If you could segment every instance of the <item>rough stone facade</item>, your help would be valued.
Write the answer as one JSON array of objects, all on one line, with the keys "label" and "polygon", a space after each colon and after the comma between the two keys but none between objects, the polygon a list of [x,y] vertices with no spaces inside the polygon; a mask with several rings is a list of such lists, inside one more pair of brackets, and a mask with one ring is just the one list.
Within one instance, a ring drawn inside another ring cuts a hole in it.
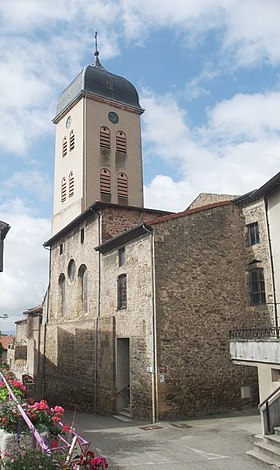
[{"label": "rough stone facade", "polygon": [[[101,204],[101,210],[88,211],[87,217],[68,231],[57,237],[51,242],[50,279],[48,306],[48,324],[46,329],[44,378],[42,387],[46,396],[53,402],[58,402],[72,407],[77,406],[85,409],[96,410],[103,413],[112,413],[116,411],[116,388],[114,376],[115,372],[114,332],[116,327],[111,312],[106,313],[106,308],[102,305],[105,287],[101,282],[102,268],[99,254],[93,248],[123,231],[158,215],[162,215],[162,211],[156,211]],[[84,312],[81,297],[81,279],[80,274],[82,266],[86,268],[88,274],[87,283],[88,310]],[[64,275],[64,309],[62,309],[59,280]],[[71,259],[75,264],[75,272],[71,281],[70,268]],[[112,288],[115,294],[116,288],[115,284]]]},{"label": "rough stone facade", "polygon": [[[187,416],[253,405],[257,403],[257,382],[256,371],[249,368],[239,368],[231,363],[228,348],[228,333],[230,329],[269,325],[270,321],[268,311],[263,308],[252,311],[247,304],[247,294],[244,233],[244,223],[238,209],[233,204],[193,213],[188,216],[172,219],[154,226],[155,248],[156,322],[157,326],[158,366],[163,372],[158,388],[158,414],[160,418],[170,418],[176,416]],[[251,388],[251,398],[241,399],[241,390],[245,386]]]}]

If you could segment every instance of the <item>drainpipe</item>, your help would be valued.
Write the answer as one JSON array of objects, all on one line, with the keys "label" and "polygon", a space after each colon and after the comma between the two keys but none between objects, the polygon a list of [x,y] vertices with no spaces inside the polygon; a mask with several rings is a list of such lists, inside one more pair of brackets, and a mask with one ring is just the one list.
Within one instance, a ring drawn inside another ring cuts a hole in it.
[{"label": "drainpipe", "polygon": [[156,350],[157,352],[156,331],[156,310],[155,287],[155,272],[154,268],[155,264],[154,259],[155,259],[154,248],[154,234],[152,230],[147,228],[143,223],[143,227],[146,232],[150,234],[151,259],[152,288],[152,306],[151,317],[152,339],[152,423],[157,423],[157,409],[156,411],[157,401],[156,399],[157,395],[157,357]]},{"label": "drainpipe", "polygon": [[272,252],[272,247],[270,230],[270,226],[268,218],[268,201],[267,196],[264,196],[265,206],[265,213],[267,229],[268,236],[269,252],[271,268],[272,278],[273,299],[274,313],[274,318],[277,335],[278,337],[278,319],[277,304],[276,293],[274,269],[274,264]]},{"label": "drainpipe", "polygon": [[[97,305],[97,312],[95,330],[95,354],[94,358],[95,362],[94,377],[94,410],[96,413],[97,407],[97,377],[98,353],[99,331],[99,322],[101,307],[101,254],[98,250],[98,282]],[[98,245],[102,244],[101,243],[101,216],[100,212],[97,212],[91,209],[98,217]]]}]

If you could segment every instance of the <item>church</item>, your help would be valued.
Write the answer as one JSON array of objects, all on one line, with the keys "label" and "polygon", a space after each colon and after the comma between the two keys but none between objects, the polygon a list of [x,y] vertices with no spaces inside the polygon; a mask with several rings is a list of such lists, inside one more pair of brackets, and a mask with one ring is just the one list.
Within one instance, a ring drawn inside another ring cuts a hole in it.
[{"label": "church", "polygon": [[[38,394],[52,402],[104,414],[125,413],[133,418],[140,418],[152,421],[227,411],[255,406],[258,402],[258,379],[256,369],[248,366],[239,367],[231,362],[229,351],[229,331],[239,328],[271,326],[273,322],[273,307],[266,302],[272,288],[269,264],[256,285],[251,282],[252,267],[247,269],[251,259],[248,253],[248,215],[250,224],[255,222],[253,210],[243,209],[252,203],[227,195],[202,194],[183,212],[177,213],[148,209],[143,206],[143,187],[140,116],[143,112],[136,89],[129,81],[106,70],[101,64],[96,50],[94,64],[86,66],[60,96],[54,120],[56,131],[54,191],[54,206],[51,238],[43,245],[50,249],[49,284],[40,319],[40,334],[32,346],[38,358],[33,372]],[[265,227],[261,227],[260,239],[264,242],[263,257],[267,259],[267,244]],[[31,313],[27,311],[30,339],[32,335]]]}]

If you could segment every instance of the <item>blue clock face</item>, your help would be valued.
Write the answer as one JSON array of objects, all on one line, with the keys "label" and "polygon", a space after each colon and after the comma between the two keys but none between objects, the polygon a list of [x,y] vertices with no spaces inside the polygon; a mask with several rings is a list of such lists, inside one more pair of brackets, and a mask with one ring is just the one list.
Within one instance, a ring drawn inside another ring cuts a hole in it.
[{"label": "blue clock face", "polygon": [[119,122],[119,118],[117,114],[114,112],[109,112],[108,115],[108,119],[109,119],[111,123],[115,124]]}]

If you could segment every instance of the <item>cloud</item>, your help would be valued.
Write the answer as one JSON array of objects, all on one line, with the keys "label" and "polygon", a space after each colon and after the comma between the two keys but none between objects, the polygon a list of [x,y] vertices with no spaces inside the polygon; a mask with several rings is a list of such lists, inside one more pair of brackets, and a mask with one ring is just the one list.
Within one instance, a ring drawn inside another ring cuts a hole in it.
[{"label": "cloud", "polygon": [[154,95],[150,92],[144,92],[142,102],[147,110],[143,117],[143,138],[150,146],[149,161],[164,159],[173,170],[177,176],[176,180],[166,175],[156,175],[145,188],[145,205],[177,211],[186,208],[199,192],[212,192],[232,194],[242,194],[262,184],[279,170],[280,140],[278,114],[280,95],[275,93],[249,95],[241,94],[235,96],[229,100],[225,100],[208,110],[208,120],[202,128],[189,129],[188,124],[187,113],[180,106],[175,97],[170,95],[164,96]]},{"label": "cloud", "polygon": [[8,223],[12,227],[5,238],[4,259],[4,270],[0,275],[1,286],[0,307],[0,316],[5,313],[9,315],[9,321],[5,320],[5,327],[12,325],[14,321],[20,317],[23,309],[30,307],[41,302],[48,283],[48,252],[42,248],[43,242],[49,237],[50,223],[48,219],[38,218],[32,217],[32,211],[19,199],[9,200],[0,206],[1,219]]},{"label": "cloud", "polygon": [[17,171],[12,174],[9,179],[5,181],[0,190],[5,197],[5,199],[10,192],[11,194],[16,187],[18,193],[22,190],[26,193],[28,193],[33,196],[36,200],[43,201],[50,201],[52,197],[53,190],[52,183],[46,175],[37,171]]}]

